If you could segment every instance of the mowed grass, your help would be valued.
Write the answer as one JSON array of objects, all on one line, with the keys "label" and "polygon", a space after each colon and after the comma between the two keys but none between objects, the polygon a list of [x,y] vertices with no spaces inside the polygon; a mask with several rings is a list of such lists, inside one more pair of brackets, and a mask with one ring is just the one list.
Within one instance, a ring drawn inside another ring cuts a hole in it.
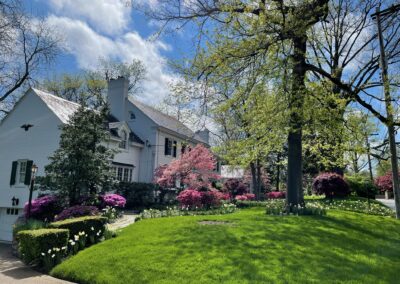
[{"label": "mowed grass", "polygon": [[[143,220],[124,229],[117,238],[106,241],[80,252],[56,267],[50,272],[53,276],[80,283],[400,283],[400,222],[392,218],[375,216],[335,210],[330,210],[327,216],[266,216],[263,208],[243,209],[236,213],[222,216],[191,216]],[[227,225],[203,225],[198,222],[203,220],[214,220],[231,222]]]}]

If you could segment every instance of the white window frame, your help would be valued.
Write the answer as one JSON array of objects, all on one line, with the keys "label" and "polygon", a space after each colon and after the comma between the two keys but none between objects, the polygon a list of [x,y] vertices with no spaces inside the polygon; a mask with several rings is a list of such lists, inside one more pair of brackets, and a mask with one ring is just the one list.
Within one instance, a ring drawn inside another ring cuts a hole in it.
[{"label": "white window frame", "polygon": [[[124,166],[114,166],[115,170],[115,179],[119,181],[126,182],[132,182],[133,173],[134,167]],[[121,175],[118,174],[121,173]]]},{"label": "white window frame", "polygon": [[[25,179],[27,168],[27,164],[28,160],[26,159],[21,159],[23,160],[18,160],[17,169],[15,179],[15,185],[20,186],[26,186],[25,183]],[[21,172],[21,167],[22,163],[25,163],[25,168],[23,172]],[[23,173],[22,182],[21,179],[21,173]]]}]

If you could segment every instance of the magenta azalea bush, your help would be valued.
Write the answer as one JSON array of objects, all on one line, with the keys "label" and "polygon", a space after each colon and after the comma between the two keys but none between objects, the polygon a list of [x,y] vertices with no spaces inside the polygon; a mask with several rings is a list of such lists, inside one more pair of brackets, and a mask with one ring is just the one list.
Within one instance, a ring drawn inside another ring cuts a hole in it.
[{"label": "magenta azalea bush", "polygon": [[273,192],[268,192],[266,193],[266,197],[269,199],[284,199],[286,196],[286,192],[275,191]]},{"label": "magenta azalea bush", "polygon": [[100,197],[101,201],[104,206],[118,207],[121,208],[125,207],[126,201],[126,200],[123,196],[116,194],[106,194],[101,196]]},{"label": "magenta azalea bush", "polygon": [[91,216],[98,215],[99,211],[97,207],[93,206],[80,205],[76,205],[68,208],[64,210],[58,215],[56,216],[55,220],[58,221],[76,217],[87,216]]},{"label": "magenta azalea bush", "polygon": [[213,208],[221,206],[221,200],[228,197],[217,190],[199,191],[194,189],[187,189],[180,192],[177,198],[181,207],[181,208],[198,209],[206,209]]},{"label": "magenta azalea bush", "polygon": [[225,181],[223,187],[223,191],[226,192],[230,193],[231,196],[242,195],[243,195],[248,192],[249,192],[249,188],[247,184],[245,184],[242,180],[235,178],[230,178]]},{"label": "magenta azalea bush", "polygon": [[192,189],[186,189],[179,193],[178,197],[177,195],[177,200],[178,200],[181,207],[197,208],[201,208],[202,206],[202,193],[199,191]]},{"label": "magenta azalea bush", "polygon": [[255,199],[255,194],[250,193],[246,193],[241,195],[237,195],[236,194],[235,199],[240,201],[253,200]]},{"label": "magenta azalea bush", "polygon": [[382,192],[387,192],[385,191],[392,192],[393,190],[393,185],[392,178],[393,176],[391,171],[389,171],[389,172],[382,176],[378,177],[374,180],[374,183],[378,189]]},{"label": "magenta azalea bush", "polygon": [[350,195],[350,190],[349,186],[342,176],[338,174],[334,173],[322,173],[315,178],[312,185],[314,191],[318,194],[325,194],[325,196],[329,198],[334,197],[344,197]]},{"label": "magenta azalea bush", "polygon": [[26,218],[30,217],[36,219],[46,221],[53,221],[55,215],[59,213],[62,209],[61,203],[57,196],[53,195],[48,195],[32,200],[31,207],[31,215],[27,217],[28,213],[28,201],[24,207],[24,213]]}]

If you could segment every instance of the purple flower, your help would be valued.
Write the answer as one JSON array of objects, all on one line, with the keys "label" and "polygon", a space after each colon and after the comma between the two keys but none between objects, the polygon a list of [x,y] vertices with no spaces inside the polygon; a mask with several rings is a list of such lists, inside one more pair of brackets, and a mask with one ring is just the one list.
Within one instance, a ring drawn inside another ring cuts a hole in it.
[{"label": "purple flower", "polygon": [[126,199],[120,195],[116,194],[106,194],[102,196],[100,196],[101,201],[106,205],[104,206],[118,207],[123,208],[121,207],[125,207],[126,201]]},{"label": "purple flower", "polygon": [[58,215],[56,216],[55,220],[58,221],[70,218],[84,216],[93,216],[99,214],[99,212],[98,208],[94,206],[77,205],[68,208],[64,210]]}]

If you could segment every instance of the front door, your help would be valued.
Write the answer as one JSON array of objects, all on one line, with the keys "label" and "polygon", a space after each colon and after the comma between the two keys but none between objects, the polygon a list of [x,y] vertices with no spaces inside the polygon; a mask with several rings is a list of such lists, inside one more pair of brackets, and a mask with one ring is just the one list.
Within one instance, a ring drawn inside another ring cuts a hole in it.
[{"label": "front door", "polygon": [[0,240],[3,241],[12,241],[13,233],[12,235],[13,227],[13,226],[18,218],[20,213],[21,213],[22,209],[12,208],[0,208]]}]

